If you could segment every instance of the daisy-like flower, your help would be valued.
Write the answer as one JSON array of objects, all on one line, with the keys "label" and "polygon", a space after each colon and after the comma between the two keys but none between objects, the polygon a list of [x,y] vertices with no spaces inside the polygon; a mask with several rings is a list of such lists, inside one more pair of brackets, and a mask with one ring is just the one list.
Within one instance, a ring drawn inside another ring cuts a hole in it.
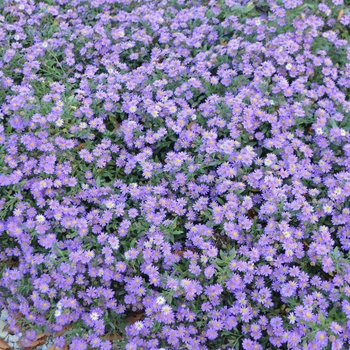
[{"label": "daisy-like flower", "polygon": [[121,29],[117,31],[117,35],[120,39],[121,38],[125,36],[125,33],[123,29]]},{"label": "daisy-like flower", "polygon": [[138,321],[134,323],[134,327],[138,330],[140,330],[144,328],[144,325],[142,321]]},{"label": "daisy-like flower", "polygon": [[108,241],[113,249],[117,250],[120,246],[120,243],[118,238],[116,237],[111,237]]},{"label": "daisy-like flower", "polygon": [[14,210],[14,214],[15,216],[19,216],[23,213],[22,212],[21,210],[17,208],[17,209]]},{"label": "daisy-like flower", "polygon": [[295,317],[294,313],[290,313],[290,315],[288,317],[290,323],[293,324],[294,324],[296,320]]},{"label": "daisy-like flower", "polygon": [[162,307],[162,312],[165,316],[166,315],[170,314],[172,310],[170,306],[166,305]]},{"label": "daisy-like flower", "polygon": [[284,231],[283,234],[286,238],[289,238],[291,236],[291,232],[289,231]]},{"label": "daisy-like flower", "polygon": [[59,118],[56,122],[55,124],[60,127],[64,124],[64,123],[63,119]]},{"label": "daisy-like flower", "polygon": [[264,163],[266,166],[270,166],[272,163],[273,162],[269,159],[265,159],[264,162]]},{"label": "daisy-like flower", "polygon": [[327,204],[323,206],[323,208],[326,214],[327,213],[331,213],[332,211],[332,206],[328,204]]},{"label": "daisy-like flower", "polygon": [[44,179],[42,182],[41,180],[39,184],[40,188],[46,188],[47,187],[47,183]]},{"label": "daisy-like flower", "polygon": [[334,190],[334,194],[337,196],[338,196],[342,193],[342,189],[338,187],[337,186]]},{"label": "daisy-like flower", "polygon": [[115,207],[115,203],[114,205],[113,201],[109,200],[105,202],[105,206],[109,209],[111,209]]},{"label": "daisy-like flower", "polygon": [[94,321],[98,320],[99,318],[99,314],[97,312],[93,312],[90,314],[90,318]]},{"label": "daisy-like flower", "polygon": [[156,304],[161,305],[165,304],[165,300],[166,301],[164,297],[160,296],[156,298]]},{"label": "daisy-like flower", "polygon": [[58,213],[54,214],[54,216],[56,220],[60,220],[62,218],[62,214],[61,213]]},{"label": "daisy-like flower", "polygon": [[38,215],[37,214],[36,219],[39,223],[45,222],[45,217],[42,215]]},{"label": "daisy-like flower", "polygon": [[54,314],[55,317],[59,317],[61,314],[61,310],[59,309],[57,309]]},{"label": "daisy-like flower", "polygon": [[86,252],[85,255],[89,260],[93,259],[95,256],[95,255],[94,251],[90,250]]}]

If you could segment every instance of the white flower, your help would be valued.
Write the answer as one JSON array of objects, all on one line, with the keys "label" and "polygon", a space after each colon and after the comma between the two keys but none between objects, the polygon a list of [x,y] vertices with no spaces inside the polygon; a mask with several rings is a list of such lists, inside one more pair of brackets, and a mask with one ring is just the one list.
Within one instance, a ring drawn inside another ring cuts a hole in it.
[{"label": "white flower", "polygon": [[54,314],[56,318],[57,317],[61,315],[61,310],[57,309],[59,310],[56,310]]},{"label": "white flower", "polygon": [[291,235],[290,231],[286,231],[282,233],[284,234],[283,235],[287,238],[289,238]]},{"label": "white flower", "polygon": [[316,131],[317,136],[318,135],[322,135],[323,133],[323,129],[321,128],[317,128]]},{"label": "white flower", "polygon": [[45,217],[42,215],[37,215],[36,218],[37,221],[41,223],[45,221]]},{"label": "white flower", "polygon": [[327,213],[331,213],[332,210],[332,206],[328,204],[326,204],[323,208],[326,214]]},{"label": "white flower", "polygon": [[109,242],[112,248],[116,250],[118,249],[120,245],[119,240],[117,237],[111,237],[109,240]]},{"label": "white flower", "polygon": [[144,328],[144,325],[142,321],[136,321],[134,325],[137,330],[140,330]]},{"label": "white flower", "polygon": [[266,166],[270,166],[272,163],[273,162],[269,159],[265,159],[264,162],[264,163]]},{"label": "white flower", "polygon": [[45,49],[46,48],[48,47],[48,43],[47,42],[43,42],[42,45]]},{"label": "white flower", "polygon": [[336,187],[334,191],[334,194],[337,196],[339,196],[342,192],[341,188],[337,187]]},{"label": "white flower", "polygon": [[346,130],[342,129],[341,130],[340,132],[341,136],[346,136],[347,133]]},{"label": "white flower", "polygon": [[295,322],[295,316],[292,312],[288,317],[288,319],[289,319],[291,324],[294,324]]},{"label": "white flower", "polygon": [[152,246],[152,243],[150,242],[146,242],[145,241],[144,246],[148,248]]},{"label": "white flower", "polygon": [[197,117],[194,113],[191,117],[192,120],[196,120],[197,118]]},{"label": "white flower", "polygon": [[286,66],[286,69],[289,70],[293,67],[292,66],[289,62]]},{"label": "white flower", "polygon": [[83,122],[82,121],[79,125],[79,128],[84,129],[87,127],[87,123]]},{"label": "white flower", "polygon": [[114,205],[113,201],[109,200],[110,201],[106,201],[105,204],[108,209],[111,209],[115,207],[115,203]]},{"label": "white flower", "polygon": [[256,18],[255,23],[257,26],[261,24],[261,22],[258,18],[257,20]]},{"label": "white flower", "polygon": [[164,297],[160,296],[156,298],[156,304],[161,305],[165,304],[165,300],[166,301]]},{"label": "white flower", "polygon": [[94,321],[98,320],[99,316],[97,312],[93,312],[90,314],[90,318]]},{"label": "white flower", "polygon": [[40,188],[46,188],[47,186],[47,184],[45,180],[44,180],[40,182]]},{"label": "white flower", "polygon": [[65,123],[64,122],[60,117],[56,122],[55,124],[60,127],[61,126]]},{"label": "white flower", "polygon": [[61,302],[58,302],[57,305],[57,309],[60,310],[62,309],[62,305]]},{"label": "white flower", "polygon": [[14,210],[14,215],[16,216],[20,216],[22,212],[21,210],[17,208],[17,209]]},{"label": "white flower", "polygon": [[162,307],[162,312],[166,315],[168,315],[172,310],[170,306],[166,305]]},{"label": "white flower", "polygon": [[89,185],[87,184],[82,184],[82,188],[84,189],[88,189],[89,187]]}]

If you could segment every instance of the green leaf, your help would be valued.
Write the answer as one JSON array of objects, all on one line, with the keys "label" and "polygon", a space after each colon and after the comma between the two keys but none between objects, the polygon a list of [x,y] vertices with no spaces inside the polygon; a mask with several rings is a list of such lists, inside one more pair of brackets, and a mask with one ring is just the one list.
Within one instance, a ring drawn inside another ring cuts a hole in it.
[{"label": "green leaf", "polygon": [[323,313],[321,313],[320,312],[319,317],[321,324],[322,328],[326,327],[325,326],[325,319]]},{"label": "green leaf", "polygon": [[338,127],[335,120],[334,119],[330,119],[329,121],[330,125],[334,128],[337,128]]},{"label": "green leaf", "polygon": [[225,202],[220,198],[218,198],[216,199],[219,204],[224,205]]},{"label": "green leaf", "polygon": [[130,246],[131,247],[133,248],[134,247],[137,240],[137,238],[135,238],[131,241]]},{"label": "green leaf", "polygon": [[225,255],[223,251],[221,249],[219,253],[219,254],[222,260],[226,259],[225,258]]}]

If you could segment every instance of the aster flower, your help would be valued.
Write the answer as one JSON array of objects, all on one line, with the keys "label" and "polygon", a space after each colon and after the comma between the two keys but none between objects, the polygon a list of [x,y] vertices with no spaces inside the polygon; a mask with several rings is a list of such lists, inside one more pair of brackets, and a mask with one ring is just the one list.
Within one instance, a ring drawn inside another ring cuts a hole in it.
[{"label": "aster flower", "polygon": [[[142,328],[126,327],[127,349],[159,347],[205,349],[211,346],[207,341],[213,339],[218,348],[228,344],[223,330],[242,326],[241,345],[246,349],[258,349],[268,341],[276,347],[321,347],[344,348],[348,337],[346,327],[348,287],[347,269],[343,256],[350,246],[346,197],[350,192],[348,132],[346,120],[350,107],[345,91],[349,87],[347,62],[350,56],[349,44],[342,36],[350,18],[341,8],[343,0],[334,0],[316,5],[316,12],[303,0],[261,4],[226,0],[218,6],[214,0],[205,5],[180,1],[174,7],[167,1],[112,5],[93,0],[88,5],[58,4],[54,6],[16,3],[4,6],[0,34],[4,50],[0,65],[0,82],[2,89],[0,140],[3,164],[0,185],[4,194],[0,202],[0,243],[7,245],[0,253],[0,261],[19,263],[3,269],[0,278],[0,305],[54,331],[61,331],[64,324],[84,324],[85,337],[69,336],[73,347],[110,349],[112,344],[104,339],[105,327],[101,315],[146,309]],[[328,334],[318,330],[313,339],[304,337],[305,323],[318,322],[316,307],[324,313],[338,305],[343,313],[329,326]],[[273,309],[279,297],[288,310],[285,325]],[[51,25],[55,32],[42,40],[34,34]],[[211,320],[205,322],[195,309],[208,314]],[[162,325],[151,334],[153,318]],[[18,291],[27,289],[30,302]],[[61,307],[52,303],[55,298],[60,298]],[[291,296],[295,306],[287,305]],[[63,339],[56,342],[63,349]]]},{"label": "aster flower", "polygon": [[163,305],[161,309],[163,314],[166,315],[170,314],[172,311],[171,307],[167,305]]},{"label": "aster flower", "polygon": [[144,327],[144,325],[142,321],[138,321],[134,323],[135,330],[136,329],[139,331],[143,329]]},{"label": "aster flower", "polygon": [[156,304],[161,305],[165,304],[166,301],[164,297],[160,296],[156,298]]},{"label": "aster flower", "polygon": [[93,312],[90,314],[90,318],[94,321],[97,321],[99,318],[99,314],[97,312]]},{"label": "aster flower", "polygon": [[45,217],[42,215],[37,215],[36,218],[37,222],[42,223],[45,221]]}]

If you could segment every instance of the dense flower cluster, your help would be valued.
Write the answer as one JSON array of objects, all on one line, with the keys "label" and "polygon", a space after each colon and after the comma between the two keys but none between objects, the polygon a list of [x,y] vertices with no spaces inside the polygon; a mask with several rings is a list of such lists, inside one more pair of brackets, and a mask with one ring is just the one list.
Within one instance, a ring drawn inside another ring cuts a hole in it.
[{"label": "dense flower cluster", "polygon": [[344,349],[350,346],[350,99],[350,51],[349,38],[350,12],[343,0],[269,0],[265,1],[215,0],[4,0],[1,8],[0,31],[0,306],[9,309],[11,331],[24,333],[23,345],[31,343],[38,333],[68,331],[54,340],[60,350],[66,341],[74,349],[112,349],[110,334],[118,334],[113,343],[128,350],[185,349]]}]

